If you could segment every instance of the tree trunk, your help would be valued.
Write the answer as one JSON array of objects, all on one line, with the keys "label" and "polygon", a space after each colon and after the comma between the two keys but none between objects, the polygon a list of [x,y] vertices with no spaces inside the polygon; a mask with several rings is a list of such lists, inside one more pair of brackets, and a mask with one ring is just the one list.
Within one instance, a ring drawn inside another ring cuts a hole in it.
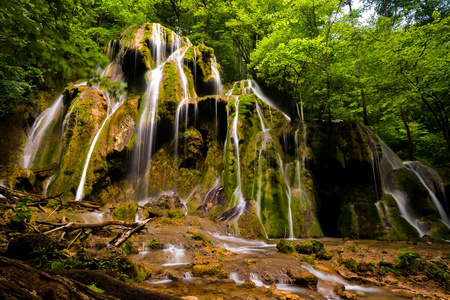
[{"label": "tree trunk", "polygon": [[[358,81],[360,89],[361,99],[363,110],[363,121],[365,125],[368,125],[368,121],[366,103],[365,94],[361,79],[361,70],[359,56],[358,52],[358,48],[355,46],[356,61],[358,76]],[[352,12],[351,0],[349,0],[348,3],[351,20],[353,31],[356,32],[354,24],[353,11]]]},{"label": "tree trunk", "polygon": [[402,105],[399,101],[399,110],[401,115],[402,121],[405,127],[407,133],[408,143],[408,157],[411,161],[414,157],[413,152],[413,143],[409,125],[408,126],[407,118],[406,120],[402,107]]}]

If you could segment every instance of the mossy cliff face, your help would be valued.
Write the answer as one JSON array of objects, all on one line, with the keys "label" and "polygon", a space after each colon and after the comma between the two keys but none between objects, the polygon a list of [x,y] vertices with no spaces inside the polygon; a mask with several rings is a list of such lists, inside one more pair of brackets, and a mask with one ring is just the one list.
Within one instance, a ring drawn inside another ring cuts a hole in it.
[{"label": "mossy cliff face", "polygon": [[107,102],[102,92],[98,90],[89,90],[82,94],[80,99],[74,99],[74,106],[68,120],[68,126],[62,136],[62,155],[58,173],[55,179],[51,184],[49,188],[52,194],[57,194],[62,193],[65,198],[74,198],[78,184],[80,179],[87,153],[96,133],[100,128],[101,124],[106,117]]},{"label": "mossy cliff face", "polygon": [[313,175],[315,192],[318,198],[317,202],[318,218],[326,235],[358,236],[363,237],[377,237],[381,232],[381,222],[375,204],[382,195],[379,180],[374,174],[378,173],[372,164],[373,150],[369,147],[371,138],[370,133],[359,129],[358,124],[345,122],[335,123],[316,122],[308,126],[308,138],[313,156],[309,162],[309,168]]},{"label": "mossy cliff face", "polygon": [[[228,106],[229,112],[229,133],[225,147],[224,170],[222,181],[226,197],[231,200],[231,207],[237,205],[236,190],[239,184],[238,171],[239,167],[241,176],[240,180],[243,197],[248,201],[253,200],[255,204],[253,213],[259,217],[263,232],[270,237],[289,237],[291,233],[293,237],[316,236],[323,236],[315,214],[314,195],[312,191],[311,178],[300,159],[299,152],[293,145],[289,150],[289,145],[284,142],[286,136],[301,135],[295,127],[286,126],[286,119],[282,113],[270,107],[254,94],[246,94],[232,98]],[[236,145],[231,133],[236,114],[238,114],[236,127],[238,139],[240,165],[237,164]],[[248,87],[248,82],[244,81],[234,85],[233,93],[244,92]],[[245,230],[245,226],[238,221],[239,231]],[[291,217],[293,233],[290,228]],[[236,111],[236,103],[240,104]],[[303,147],[298,143],[297,148]]]}]

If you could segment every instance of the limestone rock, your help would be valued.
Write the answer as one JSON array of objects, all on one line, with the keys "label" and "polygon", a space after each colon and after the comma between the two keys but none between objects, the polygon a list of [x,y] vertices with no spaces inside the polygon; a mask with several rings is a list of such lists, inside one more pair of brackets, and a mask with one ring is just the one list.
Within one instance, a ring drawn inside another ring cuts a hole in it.
[{"label": "limestone rock", "polygon": [[138,204],[133,200],[126,200],[116,206],[112,213],[112,217],[115,219],[127,221],[131,222],[135,221],[135,218],[138,207]]}]

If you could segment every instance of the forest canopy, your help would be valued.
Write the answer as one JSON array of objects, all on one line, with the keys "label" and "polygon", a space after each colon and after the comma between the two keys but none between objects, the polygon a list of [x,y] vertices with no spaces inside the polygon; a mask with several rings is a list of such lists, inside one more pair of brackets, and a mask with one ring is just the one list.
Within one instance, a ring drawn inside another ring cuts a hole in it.
[{"label": "forest canopy", "polygon": [[[363,122],[378,134],[390,147],[404,158],[422,157],[434,164],[448,163],[450,153],[450,5],[447,1],[431,0],[366,0],[362,2],[330,0],[58,0],[33,0],[17,1],[5,0],[0,3],[1,44],[0,63],[0,118],[6,118],[15,112],[19,104],[30,105],[30,100],[38,97],[42,91],[61,90],[67,83],[90,76],[95,66],[107,64],[106,51],[109,40],[117,39],[126,28],[148,22],[157,22],[189,38],[193,44],[204,44],[213,48],[221,66],[222,78],[225,83],[253,77],[262,85],[276,91],[278,101],[291,117],[330,122],[337,119],[349,121]],[[364,4],[356,10],[356,4]]]}]

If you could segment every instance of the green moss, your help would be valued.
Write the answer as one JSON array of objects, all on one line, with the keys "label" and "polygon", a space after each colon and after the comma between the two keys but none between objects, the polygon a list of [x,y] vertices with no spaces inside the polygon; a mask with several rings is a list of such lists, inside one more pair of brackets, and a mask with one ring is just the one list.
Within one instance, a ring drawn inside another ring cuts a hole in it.
[{"label": "green moss", "polygon": [[194,265],[192,269],[194,277],[195,276],[196,277],[213,276],[219,278],[227,278],[228,276],[227,272],[224,270],[222,264],[213,262],[205,265]]},{"label": "green moss", "polygon": [[302,242],[296,245],[295,246],[295,251],[299,253],[306,254],[315,254],[317,258],[321,259],[325,259],[328,260],[332,258],[332,256],[330,252],[325,249],[323,243],[320,242],[315,240],[307,240],[309,241]]},{"label": "green moss", "polygon": [[136,212],[138,208],[138,204],[133,200],[127,200],[117,205],[117,206],[113,211],[111,216],[115,219],[132,222],[135,222]]},{"label": "green moss", "polygon": [[163,249],[165,244],[159,240],[157,239],[153,239],[144,246],[151,249]]},{"label": "green moss", "polygon": [[277,243],[276,247],[278,251],[278,252],[285,253],[291,253],[295,252],[295,250],[294,245],[293,245],[289,242],[283,239]]},{"label": "green moss", "polygon": [[[71,114],[68,123],[68,128],[64,133],[62,139],[63,146],[62,155],[59,171],[53,183],[49,188],[49,193],[54,194],[62,193],[65,198],[73,198],[79,183],[88,151],[91,143],[98,129],[106,116],[106,111],[104,106],[105,102],[101,92],[96,90],[88,90],[84,95],[83,99],[80,99]],[[89,186],[93,177],[93,171],[90,167],[86,183]]]},{"label": "green moss", "polygon": [[198,241],[202,241],[206,244],[212,245],[212,241],[199,231],[195,229],[190,229],[186,232],[191,236],[191,238]]},{"label": "green moss", "polygon": [[357,222],[357,216],[354,210],[353,206],[345,206],[347,207],[343,207],[340,215],[338,221],[338,227],[340,232],[342,236],[346,237],[355,236],[359,236],[359,228]]},{"label": "green moss", "polygon": [[428,196],[429,196],[428,192],[417,177],[412,174],[405,169],[394,170],[393,179],[394,183],[405,192],[412,204],[414,209],[419,212],[427,218],[436,220],[437,216],[433,205]]}]

